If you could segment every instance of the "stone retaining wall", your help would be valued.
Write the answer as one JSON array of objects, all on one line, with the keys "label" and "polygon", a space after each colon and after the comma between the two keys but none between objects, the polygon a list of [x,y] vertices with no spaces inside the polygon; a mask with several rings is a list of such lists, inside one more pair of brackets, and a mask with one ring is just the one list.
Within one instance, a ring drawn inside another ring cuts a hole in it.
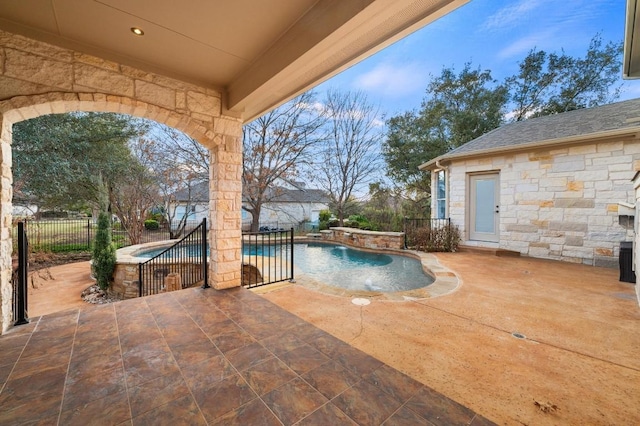
[{"label": "stone retaining wall", "polygon": [[335,242],[356,247],[371,249],[404,249],[405,240],[404,239],[404,233],[394,232],[384,232],[361,230],[356,228],[340,227],[333,227],[328,230],[324,230],[315,235],[319,236],[321,240],[326,241]]}]

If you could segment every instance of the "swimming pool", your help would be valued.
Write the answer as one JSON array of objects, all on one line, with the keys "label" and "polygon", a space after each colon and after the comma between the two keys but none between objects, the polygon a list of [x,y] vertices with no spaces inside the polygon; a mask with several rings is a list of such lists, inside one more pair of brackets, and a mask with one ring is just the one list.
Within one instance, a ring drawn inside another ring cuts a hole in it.
[{"label": "swimming pool", "polygon": [[299,272],[331,286],[343,288],[349,290],[383,292],[397,292],[421,288],[433,283],[434,279],[423,272],[420,260],[404,256],[364,251],[338,245],[319,243],[297,243],[294,250],[295,268]]},{"label": "swimming pool", "polygon": [[[354,291],[367,291],[388,293],[411,290],[425,287],[433,283],[434,279],[423,271],[421,261],[405,256],[359,250],[340,245],[316,242],[294,243],[294,267],[296,276],[305,275],[310,277],[327,285]],[[271,256],[278,255],[280,249],[274,246],[266,245],[243,245],[243,254],[253,256]],[[152,257],[162,252],[164,248],[150,250],[136,253],[137,257]],[[187,246],[182,256],[189,257],[198,255],[200,246]]]}]

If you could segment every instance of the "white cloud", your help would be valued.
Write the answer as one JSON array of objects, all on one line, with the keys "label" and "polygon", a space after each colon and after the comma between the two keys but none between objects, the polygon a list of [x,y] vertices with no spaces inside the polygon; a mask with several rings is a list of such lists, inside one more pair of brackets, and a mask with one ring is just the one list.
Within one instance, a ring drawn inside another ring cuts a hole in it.
[{"label": "white cloud", "polygon": [[512,58],[512,57],[523,58],[531,49],[542,50],[547,49],[549,45],[553,46],[556,39],[556,32],[552,30],[550,30],[543,32],[537,32],[514,41],[499,51],[498,51],[496,56],[501,59]]},{"label": "white cloud", "polygon": [[487,18],[481,27],[481,30],[491,31],[496,30],[502,30],[520,25],[525,17],[538,8],[542,6],[545,2],[544,0],[521,0],[513,4],[509,5],[500,9],[495,13]]},{"label": "white cloud", "polygon": [[375,92],[377,96],[397,97],[401,97],[416,91],[422,92],[426,86],[426,82],[428,75],[418,64],[414,63],[397,64],[381,63],[370,70],[362,74],[355,78],[354,85],[359,89],[368,92]]}]

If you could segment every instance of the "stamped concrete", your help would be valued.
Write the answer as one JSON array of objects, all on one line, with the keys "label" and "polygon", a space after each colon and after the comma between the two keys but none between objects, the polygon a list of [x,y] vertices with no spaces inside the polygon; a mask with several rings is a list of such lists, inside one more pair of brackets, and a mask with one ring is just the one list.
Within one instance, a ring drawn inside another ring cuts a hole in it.
[{"label": "stamped concrete", "polygon": [[435,255],[440,263],[456,273],[461,284],[455,292],[438,297],[408,301],[383,301],[374,299],[366,306],[353,305],[350,298],[326,294],[305,286],[301,276],[296,284],[267,293],[263,296],[344,341],[472,409],[498,424],[517,425],[587,424],[591,425],[640,424],[640,313],[633,284],[618,282],[618,270],[527,258],[506,258],[474,253],[445,253]]}]

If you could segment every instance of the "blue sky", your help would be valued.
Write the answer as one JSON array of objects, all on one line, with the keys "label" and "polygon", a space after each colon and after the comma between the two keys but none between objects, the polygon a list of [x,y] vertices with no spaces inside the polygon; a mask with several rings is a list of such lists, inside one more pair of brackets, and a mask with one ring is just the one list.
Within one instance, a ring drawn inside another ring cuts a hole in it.
[{"label": "blue sky", "polygon": [[[533,49],[560,53],[563,48],[566,54],[576,57],[583,57],[593,36],[600,32],[604,43],[623,41],[625,14],[625,0],[472,0],[465,5],[324,83],[316,89],[320,93],[330,88],[342,90],[363,90],[371,103],[378,104],[387,117],[420,107],[430,75],[439,75],[443,67],[453,67],[458,73],[466,62],[471,62],[473,68],[489,69],[495,79],[500,80],[517,72],[519,62]],[[620,100],[640,97],[640,80],[624,80],[619,79],[624,85]]]}]

